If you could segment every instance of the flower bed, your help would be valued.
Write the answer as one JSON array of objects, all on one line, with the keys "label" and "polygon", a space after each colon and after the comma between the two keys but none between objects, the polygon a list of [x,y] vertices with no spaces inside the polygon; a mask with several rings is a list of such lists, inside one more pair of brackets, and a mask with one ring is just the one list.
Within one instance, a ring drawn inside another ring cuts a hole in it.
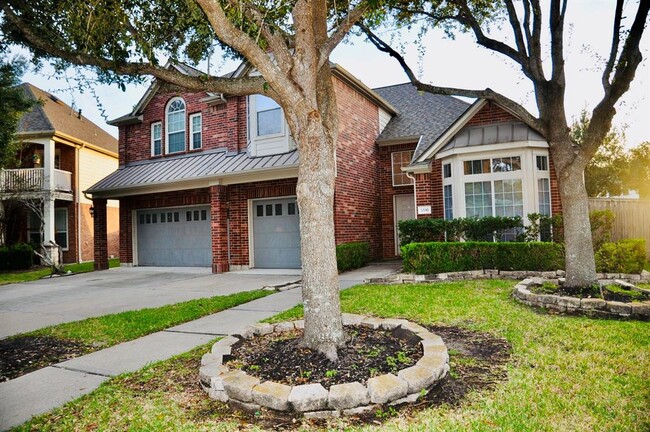
[{"label": "flower bed", "polygon": [[390,373],[370,378],[364,386],[360,381],[333,385],[327,390],[319,382],[292,386],[271,381],[262,382],[258,378],[238,369],[229,368],[226,364],[234,347],[246,340],[273,333],[283,333],[303,328],[303,321],[284,322],[275,324],[256,324],[241,334],[224,338],[213,345],[211,353],[203,355],[199,376],[201,384],[211,398],[228,403],[231,407],[248,411],[256,411],[263,407],[279,411],[293,411],[311,418],[325,418],[359,414],[375,411],[385,405],[395,405],[414,402],[430,388],[445,377],[449,370],[449,356],[443,340],[420,325],[401,319],[383,319],[343,313],[343,324],[348,327],[367,327],[375,329],[398,330],[405,336],[419,340],[423,355],[415,365],[398,371],[396,375]]}]

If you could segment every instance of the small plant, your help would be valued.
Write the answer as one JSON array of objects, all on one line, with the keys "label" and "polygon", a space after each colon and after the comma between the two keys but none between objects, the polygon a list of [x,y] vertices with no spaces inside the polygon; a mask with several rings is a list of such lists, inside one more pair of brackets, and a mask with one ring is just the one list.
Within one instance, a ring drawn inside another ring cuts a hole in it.
[{"label": "small plant", "polygon": [[325,377],[329,378],[333,378],[337,376],[338,372],[337,370],[327,370],[325,373]]},{"label": "small plant", "polygon": [[377,418],[381,419],[385,419],[396,416],[397,414],[397,410],[392,406],[390,406],[385,409],[386,410],[382,409],[377,410],[375,414]]},{"label": "small plant", "polygon": [[261,369],[259,365],[258,365],[252,364],[254,365],[250,365],[249,368],[250,371],[257,372]]},{"label": "small plant", "polygon": [[388,356],[387,358],[386,356],[386,362],[389,367],[394,370],[396,368],[397,364],[397,360],[396,358],[392,356]]},{"label": "small plant", "polygon": [[308,380],[311,376],[312,375],[312,371],[301,371],[300,373],[300,377]]},{"label": "small plant", "polygon": [[400,351],[396,353],[397,359],[398,362],[402,364],[409,364],[411,361],[410,357],[404,352],[402,351]]},{"label": "small plant", "polygon": [[369,368],[369,373],[371,377],[374,377],[379,375],[379,370],[376,368]]}]

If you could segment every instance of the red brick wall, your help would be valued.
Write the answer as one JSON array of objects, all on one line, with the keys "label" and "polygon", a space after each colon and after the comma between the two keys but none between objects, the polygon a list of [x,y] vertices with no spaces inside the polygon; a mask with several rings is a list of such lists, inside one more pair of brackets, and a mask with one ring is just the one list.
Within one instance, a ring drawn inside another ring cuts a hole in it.
[{"label": "red brick wall", "polygon": [[[166,121],[165,110],[170,99],[180,96],[184,99],[186,106],[186,152],[194,152],[202,150],[190,150],[190,128],[189,119],[191,114],[202,113],[202,149],[213,149],[224,148],[232,152],[238,152],[246,149],[247,134],[246,117],[246,97],[235,97],[227,98],[227,104],[210,106],[200,100],[207,96],[205,92],[193,93],[164,93],[160,92],[154,96],[145,109],[142,123],[138,124],[119,127],[119,141],[120,165],[136,161],[165,157],[166,129]],[[163,155],[151,157],[151,123],[162,122],[163,127],[162,140]],[[177,155],[182,153],[173,153]]]},{"label": "red brick wall", "polygon": [[466,126],[475,126],[500,123],[512,121],[517,121],[517,118],[492,102],[488,102],[484,107],[469,120]]},{"label": "red brick wall", "polygon": [[379,121],[378,108],[360,94],[337,79],[334,80],[339,114],[339,132],[337,150],[337,175],[335,187],[335,231],[337,244],[359,241],[369,242],[373,257],[381,257],[380,206],[379,157],[375,141],[378,135]]},{"label": "red brick wall", "polygon": [[557,176],[552,159],[549,154],[549,168],[551,196],[551,211],[552,215],[562,214],[562,205],[561,201]]},{"label": "red brick wall", "polygon": [[417,143],[411,143],[378,148],[379,162],[379,171],[378,175],[380,186],[380,216],[382,247],[382,258],[395,258],[394,202],[392,196],[400,194],[413,194],[413,186],[392,186],[392,164],[391,153],[401,151],[414,150]]}]

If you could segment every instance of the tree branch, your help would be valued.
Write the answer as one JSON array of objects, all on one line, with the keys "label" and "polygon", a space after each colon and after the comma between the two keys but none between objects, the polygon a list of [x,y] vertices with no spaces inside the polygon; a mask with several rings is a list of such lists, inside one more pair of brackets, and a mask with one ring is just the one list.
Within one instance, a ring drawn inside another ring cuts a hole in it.
[{"label": "tree branch", "polygon": [[357,26],[365,33],[372,44],[379,50],[396,59],[406,74],[412,84],[419,90],[435,94],[460,96],[485,99],[496,103],[507,109],[518,117],[529,126],[539,132],[542,136],[546,136],[547,129],[544,123],[539,119],[530,114],[523,106],[499,93],[488,88],[483,90],[477,90],[447,87],[441,87],[423,83],[418,80],[402,55],[395,50],[374,33],[363,23],[358,23]]},{"label": "tree branch", "polygon": [[610,78],[616,59],[620,42],[620,37],[621,23],[624,0],[617,0],[617,5],[616,3],[614,22],[612,36],[612,42],[609,57],[602,75],[601,81],[604,88],[607,92],[610,88]]},{"label": "tree branch", "polygon": [[505,3],[509,19],[510,24],[513,30],[517,47],[519,52],[523,56],[528,57],[528,56],[521,29],[521,26],[512,0],[505,0]]},{"label": "tree branch", "polygon": [[346,17],[342,19],[335,31],[330,35],[326,43],[321,47],[320,51],[319,68],[329,61],[329,58],[333,50],[335,49],[354,26],[362,17],[368,8],[367,2],[361,2],[355,6],[352,10],[349,11]]},{"label": "tree branch", "polygon": [[235,79],[204,76],[194,77],[183,74],[173,69],[169,69],[149,63],[133,62],[119,63],[109,59],[78,52],[67,51],[58,47],[36,34],[12,11],[10,7],[5,5],[2,9],[6,16],[16,27],[33,47],[75,65],[96,67],[101,70],[132,76],[149,75],[173,85],[190,90],[223,93],[234,95],[244,95],[262,92],[264,87],[264,79],[260,77],[248,77]]}]

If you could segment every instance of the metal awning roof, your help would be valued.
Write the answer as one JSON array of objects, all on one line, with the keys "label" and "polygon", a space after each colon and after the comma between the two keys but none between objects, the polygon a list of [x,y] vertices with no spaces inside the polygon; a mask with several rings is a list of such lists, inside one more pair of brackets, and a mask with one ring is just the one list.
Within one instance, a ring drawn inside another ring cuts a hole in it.
[{"label": "metal awning roof", "polygon": [[91,194],[159,185],[167,183],[216,178],[244,172],[253,174],[257,172],[280,168],[297,167],[299,160],[297,149],[283,154],[258,157],[250,157],[248,153],[227,153],[224,149],[214,151],[204,151],[199,153],[138,162],[121,167],[89,188],[86,192]]}]

